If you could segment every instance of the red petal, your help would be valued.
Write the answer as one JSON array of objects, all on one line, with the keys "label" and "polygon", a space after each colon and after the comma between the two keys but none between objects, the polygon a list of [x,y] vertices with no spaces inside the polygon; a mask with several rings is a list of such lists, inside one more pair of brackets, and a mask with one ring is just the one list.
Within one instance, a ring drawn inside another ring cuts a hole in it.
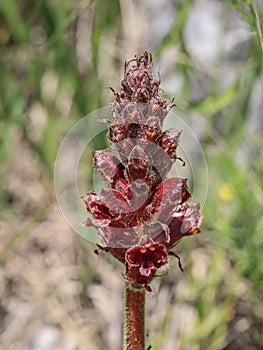
[{"label": "red petal", "polygon": [[159,143],[160,147],[162,147],[165,152],[169,154],[172,158],[176,159],[176,149],[179,142],[179,138],[182,132],[182,130],[174,129],[170,129],[166,131],[165,131],[159,139]]},{"label": "red petal", "polygon": [[146,154],[143,150],[139,145],[136,145],[131,152],[129,156],[128,162],[126,170],[127,170],[127,175],[130,181],[130,182],[134,181],[138,179],[145,179],[147,176],[149,165],[148,158]]},{"label": "red petal", "polygon": [[110,140],[115,143],[115,142],[119,142],[125,139],[128,135],[126,128],[126,125],[122,123],[114,123],[110,125],[108,135],[107,135]]},{"label": "red petal", "polygon": [[139,267],[139,273],[144,276],[149,276],[152,270],[157,270],[161,268],[166,267],[168,262],[167,257],[167,250],[163,244],[155,243],[150,243],[146,244],[138,245],[132,247],[127,251],[126,256],[126,260],[129,266]]},{"label": "red petal", "polygon": [[88,212],[92,215],[95,220],[96,221],[92,221],[94,225],[95,222],[100,225],[103,226],[107,226],[112,220],[112,216],[109,211],[109,209],[101,196],[96,194],[92,192],[89,192],[84,199]]},{"label": "red petal", "polygon": [[188,190],[186,183],[188,179],[182,178],[172,178],[165,181],[158,187],[151,204],[151,208],[152,213],[158,212],[162,210],[168,210],[170,206],[175,207],[175,206],[184,202],[188,200],[192,196]]},{"label": "red petal", "polygon": [[94,151],[93,153],[94,161],[94,167],[98,169],[105,181],[112,187],[115,185],[118,180],[123,179],[124,179],[124,167],[120,160],[116,157],[113,155],[113,151],[111,150],[102,150],[98,151]]},{"label": "red petal", "polygon": [[174,219],[172,221],[169,226],[170,230],[170,240],[168,249],[171,249],[183,236],[187,236],[196,234],[200,232],[200,227],[202,220],[202,215],[200,211],[200,203],[185,203],[177,207],[173,214]]},{"label": "red petal", "polygon": [[139,284],[145,287],[148,291],[152,291],[148,285],[156,275],[156,271],[161,271],[167,268],[168,264],[168,254],[166,249],[164,245],[157,243],[148,243],[134,246],[127,250],[126,255],[127,270],[126,279],[132,283]]}]

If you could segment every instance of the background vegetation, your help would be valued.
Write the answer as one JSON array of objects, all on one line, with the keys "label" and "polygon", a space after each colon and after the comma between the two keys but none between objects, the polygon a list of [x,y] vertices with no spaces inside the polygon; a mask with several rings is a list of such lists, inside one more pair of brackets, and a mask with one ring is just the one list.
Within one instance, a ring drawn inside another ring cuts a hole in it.
[{"label": "background vegetation", "polygon": [[[53,169],[57,151],[64,134],[82,117],[112,101],[112,95],[105,86],[119,87],[124,61],[147,50],[152,51],[156,69],[161,66],[162,86],[169,98],[176,95],[176,102],[186,121],[196,133],[205,153],[209,171],[209,181],[207,198],[203,209],[204,219],[202,234],[195,238],[183,241],[177,248],[185,267],[185,274],[180,272],[175,261],[171,261],[170,274],[154,282],[155,297],[148,299],[148,342],[154,350],[199,349],[218,350],[263,349],[263,268],[262,259],[263,237],[263,149],[262,145],[263,75],[262,9],[257,1],[236,1],[222,2],[206,0],[118,1],[87,1],[68,0],[52,1],[10,0],[0,2],[0,160],[1,164],[0,213],[0,341],[3,349],[64,349],[119,349],[121,342],[121,268],[108,257],[93,255],[94,245],[83,240],[66,225],[56,205],[53,186]],[[95,148],[103,148],[107,145],[103,134],[96,142]],[[87,163],[87,174],[91,174],[90,159]]]}]

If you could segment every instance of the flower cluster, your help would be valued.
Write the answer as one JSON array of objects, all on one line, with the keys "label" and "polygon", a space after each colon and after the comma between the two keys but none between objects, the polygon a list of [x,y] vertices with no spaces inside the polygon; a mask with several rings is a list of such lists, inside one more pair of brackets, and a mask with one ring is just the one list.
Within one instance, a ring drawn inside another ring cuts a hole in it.
[{"label": "flower cluster", "polygon": [[199,204],[186,203],[191,196],[187,186],[187,178],[175,178],[167,179],[167,174],[174,162],[178,159],[176,152],[182,130],[175,129],[162,131],[163,120],[174,105],[173,100],[169,102],[159,97],[159,90],[160,80],[155,80],[151,71],[152,57],[146,52],[142,57],[136,58],[125,64],[123,81],[119,92],[114,91],[115,99],[112,109],[112,120],[108,122],[108,137],[112,144],[110,148],[105,150],[93,151],[94,166],[100,173],[108,186],[99,193],[89,192],[84,199],[86,207],[92,218],[85,220],[84,224],[88,226],[93,225],[97,230],[101,239],[105,246],[100,248],[108,252],[127,266],[125,278],[130,282],[150,290],[149,284],[158,273],[167,269],[168,263],[168,253],[182,237],[198,233],[202,218]]}]

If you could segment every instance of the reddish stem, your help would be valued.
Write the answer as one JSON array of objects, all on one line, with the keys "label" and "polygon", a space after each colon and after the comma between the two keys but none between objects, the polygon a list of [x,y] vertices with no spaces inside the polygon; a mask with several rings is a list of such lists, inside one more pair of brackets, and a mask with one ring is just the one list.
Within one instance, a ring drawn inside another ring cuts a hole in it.
[{"label": "reddish stem", "polygon": [[124,350],[145,350],[145,289],[139,286],[134,285],[130,283],[126,282],[126,296],[124,320]]}]

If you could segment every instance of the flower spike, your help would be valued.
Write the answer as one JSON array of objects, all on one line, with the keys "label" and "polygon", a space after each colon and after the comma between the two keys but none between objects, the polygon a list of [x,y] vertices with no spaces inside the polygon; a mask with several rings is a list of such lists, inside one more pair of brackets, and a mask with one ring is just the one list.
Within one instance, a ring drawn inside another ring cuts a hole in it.
[{"label": "flower spike", "polygon": [[108,187],[99,193],[89,192],[84,199],[87,210],[91,217],[82,223],[87,226],[93,225],[96,229],[105,247],[98,245],[97,253],[101,250],[109,253],[124,264],[126,268],[125,279],[135,286],[140,286],[151,292],[149,284],[159,273],[167,270],[168,264],[168,255],[174,255],[178,260],[179,269],[183,270],[180,259],[172,250],[182,237],[199,233],[202,217],[199,203],[186,203],[192,197],[187,185],[187,179],[181,178],[175,178],[167,179],[167,174],[176,159],[184,162],[177,154],[177,149],[182,131],[177,129],[162,130],[163,121],[171,108],[175,106],[173,98],[170,102],[160,97],[160,79],[155,80],[152,73],[152,55],[146,52],[142,56],[134,58],[124,64],[124,78],[121,82],[121,87],[119,91],[110,88],[115,98],[112,109],[112,121],[107,121],[108,127],[108,138],[112,144],[111,148],[93,152],[94,166],[100,173]]}]

